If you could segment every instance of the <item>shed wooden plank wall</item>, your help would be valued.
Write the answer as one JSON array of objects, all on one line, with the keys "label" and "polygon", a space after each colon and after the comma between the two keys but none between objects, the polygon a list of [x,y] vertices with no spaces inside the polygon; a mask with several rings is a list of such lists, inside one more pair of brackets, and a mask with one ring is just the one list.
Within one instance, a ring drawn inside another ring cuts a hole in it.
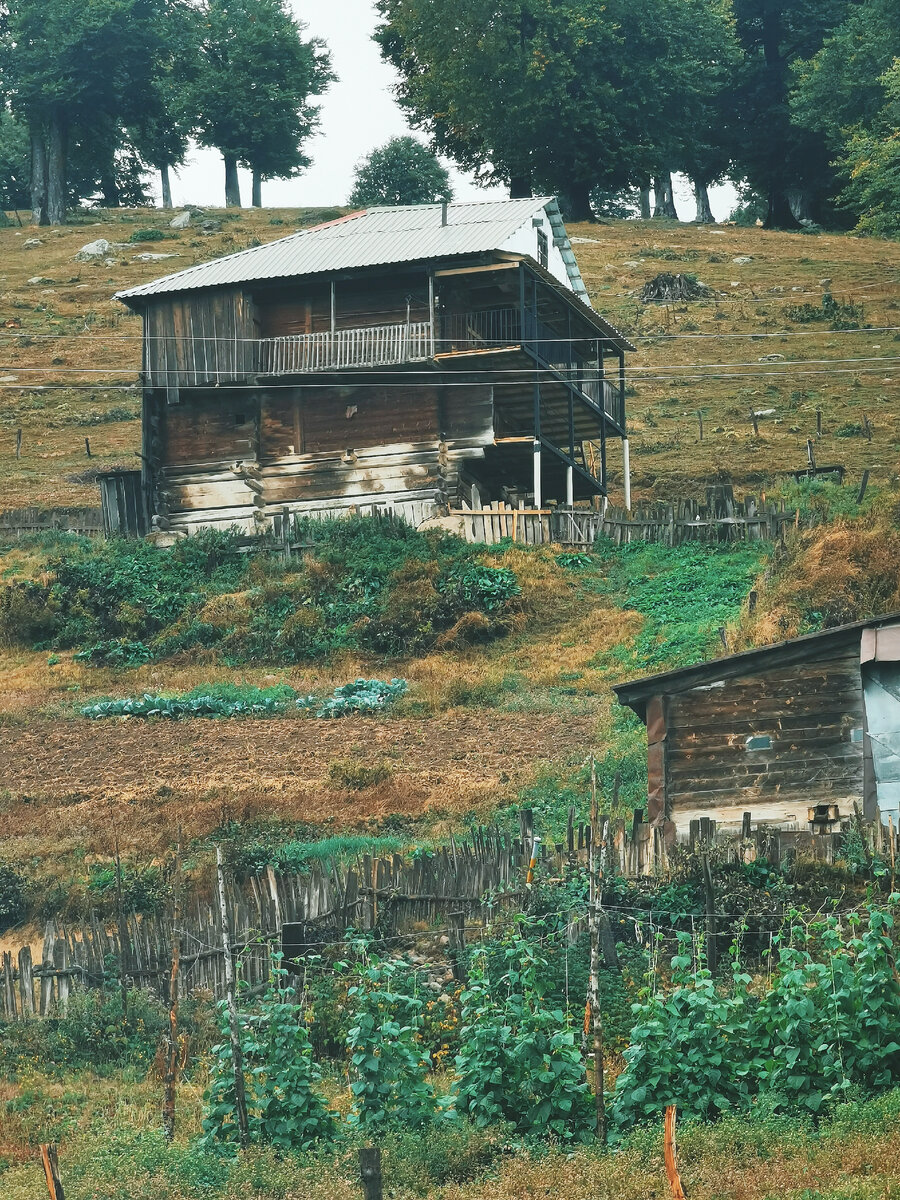
[{"label": "shed wooden plank wall", "polygon": [[[374,280],[364,285],[337,282],[335,289],[335,324],[337,329],[366,327],[406,322],[408,313],[411,321],[426,321],[430,319],[427,284],[424,274],[402,286],[387,280]],[[295,288],[257,293],[256,299],[260,336],[272,337],[322,332],[331,329],[331,289],[327,283],[308,283]]]},{"label": "shed wooden plank wall", "polygon": [[254,339],[258,337],[251,300],[239,289],[219,289],[206,292],[177,294],[159,299],[148,305],[144,314],[144,371],[148,386],[173,388],[201,386],[243,380],[253,372],[256,352]]},{"label": "shed wooden plank wall", "polygon": [[[683,808],[735,806],[749,809],[760,802],[775,799],[812,804],[843,801],[848,811],[863,796],[863,744],[851,735],[863,727],[863,702],[858,649],[843,649],[830,657],[771,669],[665,698],[665,785],[667,813]],[[770,735],[771,749],[747,749],[748,737]]]}]

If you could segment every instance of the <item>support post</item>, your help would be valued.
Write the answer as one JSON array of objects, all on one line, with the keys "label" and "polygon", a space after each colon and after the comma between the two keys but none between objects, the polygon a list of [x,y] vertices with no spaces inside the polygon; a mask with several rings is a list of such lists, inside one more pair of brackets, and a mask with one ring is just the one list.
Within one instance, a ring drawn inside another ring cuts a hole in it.
[{"label": "support post", "polygon": [[702,866],[706,912],[707,960],[710,973],[715,974],[717,963],[717,944],[716,937],[717,933],[715,903],[715,894],[707,847],[703,849],[702,856]]},{"label": "support post", "polygon": [[623,439],[623,469],[624,479],[625,505],[626,511],[631,512],[631,483],[630,460],[630,449],[628,437]]},{"label": "support post", "polygon": [[65,1200],[64,1193],[58,1170],[57,1148],[55,1144],[40,1144],[40,1150],[42,1165],[44,1169],[48,1192],[52,1200]]},{"label": "support post", "polygon": [[540,509],[542,505],[541,474],[541,443],[539,439],[535,438],[533,446],[533,483],[534,503],[535,509]]},{"label": "support post", "polygon": [[566,503],[569,508],[574,508],[574,474],[572,465],[567,465],[566,470]]},{"label": "support post", "polygon": [[330,330],[333,337],[336,330],[336,285],[333,278],[330,285]]},{"label": "support post", "polygon": [[597,791],[596,762],[592,756],[591,763],[591,836],[589,852],[590,969],[587,1002],[585,1014],[585,1035],[590,1028],[592,1036],[596,1132],[601,1145],[605,1145],[607,1138],[603,1052],[603,1032],[599,996],[600,934],[602,890],[601,841]]},{"label": "support post", "polygon": [[223,853],[220,845],[216,845],[217,884],[221,921],[221,931],[224,960],[227,1010],[229,1025],[232,1059],[235,1081],[235,1101],[240,1147],[245,1150],[249,1144],[249,1128],[246,1101],[242,1054],[235,994],[234,969],[231,948],[231,938],[225,886]]},{"label": "support post", "polygon": [[360,1147],[359,1152],[359,1160],[360,1174],[365,1200],[383,1200],[381,1150],[375,1147]]},{"label": "support post", "polygon": [[457,982],[463,986],[467,985],[467,975],[465,949],[465,914],[462,910],[449,913],[449,924],[448,929],[450,954],[454,978]]},{"label": "support post", "polygon": [[178,1032],[179,979],[181,942],[180,928],[181,916],[181,870],[182,834],[179,826],[173,876],[172,947],[169,1005],[169,1024],[166,1048],[166,1061],[162,1118],[164,1135],[169,1142],[173,1141],[175,1130],[175,1111],[179,1056]]},{"label": "support post", "polygon": [[428,298],[430,325],[430,357],[433,359],[437,353],[438,345],[436,338],[436,319],[435,296],[435,285],[433,272],[428,272]]},{"label": "support post", "polygon": [[128,1025],[127,981],[126,964],[127,928],[124,915],[122,877],[118,833],[116,829],[115,836],[115,870],[118,946],[118,964],[123,1028],[127,1033]]}]

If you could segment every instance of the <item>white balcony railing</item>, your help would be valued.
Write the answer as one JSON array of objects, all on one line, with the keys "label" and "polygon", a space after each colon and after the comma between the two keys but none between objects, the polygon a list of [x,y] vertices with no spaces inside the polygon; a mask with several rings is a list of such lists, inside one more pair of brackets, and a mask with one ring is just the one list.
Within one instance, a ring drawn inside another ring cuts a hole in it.
[{"label": "white balcony railing", "polygon": [[330,371],[391,365],[427,360],[433,355],[431,323],[426,321],[344,329],[303,335],[294,335],[260,339],[258,373],[276,375]]}]

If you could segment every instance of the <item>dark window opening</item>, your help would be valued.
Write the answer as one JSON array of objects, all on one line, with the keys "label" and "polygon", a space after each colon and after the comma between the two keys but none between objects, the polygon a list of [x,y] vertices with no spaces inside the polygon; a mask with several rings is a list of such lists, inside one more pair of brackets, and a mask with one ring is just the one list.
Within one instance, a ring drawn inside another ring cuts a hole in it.
[{"label": "dark window opening", "polygon": [[244,413],[236,413],[234,420],[235,426],[242,426],[246,424],[246,417]]},{"label": "dark window opening", "polygon": [[540,265],[546,269],[549,264],[549,244],[547,234],[540,229],[537,234],[538,258]]}]

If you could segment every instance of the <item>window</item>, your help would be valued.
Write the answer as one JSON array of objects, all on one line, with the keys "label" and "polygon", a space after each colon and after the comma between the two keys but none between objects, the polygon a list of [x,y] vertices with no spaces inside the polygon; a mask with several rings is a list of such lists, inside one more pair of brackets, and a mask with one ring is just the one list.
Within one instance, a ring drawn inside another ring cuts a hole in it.
[{"label": "window", "polygon": [[768,750],[772,748],[772,737],[769,735],[751,735],[746,739],[745,746],[746,750]]},{"label": "window", "polygon": [[246,424],[246,418],[245,414],[240,412],[235,414],[234,421],[235,426],[242,426]]},{"label": "window", "polygon": [[547,234],[542,230],[538,230],[537,236],[538,256],[538,261],[542,267],[548,268],[549,260],[549,244]]}]

